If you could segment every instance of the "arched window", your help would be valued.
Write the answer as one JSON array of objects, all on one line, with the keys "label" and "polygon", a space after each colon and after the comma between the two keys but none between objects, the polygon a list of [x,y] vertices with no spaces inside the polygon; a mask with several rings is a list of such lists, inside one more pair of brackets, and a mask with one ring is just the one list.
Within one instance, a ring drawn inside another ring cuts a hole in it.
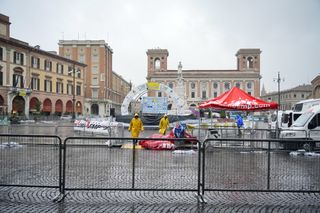
[{"label": "arched window", "polygon": [[230,88],[230,83],[229,82],[225,82],[224,85],[225,90],[229,90]]},{"label": "arched window", "polygon": [[42,111],[48,114],[50,114],[52,110],[52,103],[50,99],[48,98],[46,98],[43,102],[43,106]]},{"label": "arched window", "polygon": [[253,68],[253,63],[254,61],[253,56],[252,58],[251,56],[247,58],[247,68]]},{"label": "arched window", "polygon": [[167,85],[172,89],[173,89],[173,83],[171,82]]},{"label": "arched window", "polygon": [[14,72],[12,76],[12,85],[13,87],[17,87],[24,88],[24,82],[23,73],[23,69],[19,67],[15,67],[14,70]]},{"label": "arched window", "polygon": [[252,89],[252,82],[248,82],[247,84],[247,88],[250,89]]},{"label": "arched window", "polygon": [[156,58],[154,64],[155,71],[156,70],[160,70],[160,59],[158,58]]},{"label": "arched window", "polygon": [[240,88],[240,82],[236,82],[235,86],[238,88]]},{"label": "arched window", "polygon": [[218,83],[216,82],[213,83],[213,88],[216,89],[218,88]]}]

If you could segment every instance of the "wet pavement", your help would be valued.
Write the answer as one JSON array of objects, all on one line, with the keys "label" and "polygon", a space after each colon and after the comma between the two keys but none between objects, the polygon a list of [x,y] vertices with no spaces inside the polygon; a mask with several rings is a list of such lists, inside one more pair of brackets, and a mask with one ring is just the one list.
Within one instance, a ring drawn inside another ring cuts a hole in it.
[{"label": "wet pavement", "polygon": [[219,212],[320,212],[320,195],[311,193],[310,194],[304,193],[271,193],[261,192],[257,193],[249,192],[211,192],[205,194],[206,204],[198,203],[194,193],[184,192],[152,192],[138,191],[134,192],[112,191],[73,191],[68,193],[63,202],[57,203],[51,200],[56,196],[57,192],[51,189],[23,188],[0,187],[0,212],[96,212],[133,212],[137,213],[144,212]]},{"label": "wet pavement", "polygon": [[[320,212],[320,193],[246,192],[228,192],[206,191],[204,195],[205,203],[199,202],[195,192],[184,192],[178,189],[197,189],[197,155],[173,155],[170,151],[155,152],[157,151],[139,150],[136,157],[136,188],[172,189],[175,191],[130,191],[108,190],[78,191],[68,190],[64,201],[57,203],[52,200],[59,194],[57,189],[31,187],[0,187],[0,212]],[[89,148],[70,147],[67,152],[66,177],[66,187],[75,189],[85,187],[94,189],[109,188],[131,188],[131,168],[132,150],[110,149],[95,147]],[[211,148],[206,151],[206,189],[230,189],[253,190],[266,189],[267,154],[263,152],[240,152],[236,149],[225,149]],[[1,177],[1,183],[22,184],[43,184],[56,187],[58,179],[58,171],[57,148],[42,146],[6,150],[0,149]],[[289,156],[288,153],[274,152],[271,156],[271,189],[278,190],[320,190],[320,164],[318,158],[298,157]],[[28,134],[22,132],[40,132],[47,134],[54,129],[43,126],[37,130],[30,127],[19,128],[20,134]],[[149,136],[154,130],[149,130],[142,133],[141,137]],[[63,128],[64,134],[70,134],[71,129]]]}]

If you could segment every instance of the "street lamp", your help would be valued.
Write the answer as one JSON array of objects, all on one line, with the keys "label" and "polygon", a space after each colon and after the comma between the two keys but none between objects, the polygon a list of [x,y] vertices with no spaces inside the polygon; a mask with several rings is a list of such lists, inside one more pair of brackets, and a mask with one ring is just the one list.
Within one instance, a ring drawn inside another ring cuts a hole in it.
[{"label": "street lamp", "polygon": [[276,133],[278,136],[279,124],[279,110],[281,109],[280,96],[280,86],[281,80],[284,81],[284,79],[281,79],[280,76],[280,72],[278,72],[278,74],[277,78],[272,79],[278,83],[278,107],[277,112],[276,127]]},{"label": "street lamp", "polygon": [[74,75],[73,76],[73,82],[72,97],[73,95],[72,104],[72,119],[75,120],[75,100],[76,102],[75,95],[76,86],[75,79],[75,75],[81,72],[79,71],[81,70],[77,70],[76,72],[75,65],[73,65],[72,70],[67,73]]}]

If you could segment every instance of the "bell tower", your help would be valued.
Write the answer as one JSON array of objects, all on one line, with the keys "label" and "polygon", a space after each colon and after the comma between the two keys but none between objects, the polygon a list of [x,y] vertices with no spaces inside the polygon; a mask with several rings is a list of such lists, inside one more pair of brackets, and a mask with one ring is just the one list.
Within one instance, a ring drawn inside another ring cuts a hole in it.
[{"label": "bell tower", "polygon": [[0,14],[0,36],[5,38],[8,39],[10,38],[10,25],[11,23],[9,21],[9,17],[2,14]]},{"label": "bell tower", "polygon": [[159,72],[163,72],[167,71],[167,58],[169,55],[168,50],[166,49],[162,49],[158,48],[156,49],[148,49],[148,51],[146,53],[148,58],[147,63],[148,63],[147,70],[148,68],[147,80],[149,81],[152,77],[154,73]]},{"label": "bell tower", "polygon": [[241,49],[236,53],[237,59],[237,69],[240,71],[247,71],[260,72],[260,58],[261,50],[259,49]]}]

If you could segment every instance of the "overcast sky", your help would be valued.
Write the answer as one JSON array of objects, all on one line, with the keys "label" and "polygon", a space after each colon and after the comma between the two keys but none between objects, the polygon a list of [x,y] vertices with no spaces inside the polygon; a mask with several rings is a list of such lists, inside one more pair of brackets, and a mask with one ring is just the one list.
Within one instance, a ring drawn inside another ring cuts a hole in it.
[{"label": "overcast sky", "polygon": [[0,0],[0,13],[10,16],[11,28],[11,37],[25,41],[32,45],[40,45],[41,49],[58,51],[58,40],[63,39],[94,39],[105,40],[113,50],[113,70],[136,85],[146,83],[147,63],[146,50],[154,48],[163,48],[169,50],[168,69],[176,69],[180,60],[184,69],[236,69],[236,60],[235,53],[241,48],[258,48],[262,49],[261,60],[261,68],[262,82],[268,92],[277,90],[277,83],[273,81],[279,71],[284,81],[281,82],[281,89],[287,89],[303,84],[309,84],[320,72],[320,0],[183,0],[78,0]]}]

